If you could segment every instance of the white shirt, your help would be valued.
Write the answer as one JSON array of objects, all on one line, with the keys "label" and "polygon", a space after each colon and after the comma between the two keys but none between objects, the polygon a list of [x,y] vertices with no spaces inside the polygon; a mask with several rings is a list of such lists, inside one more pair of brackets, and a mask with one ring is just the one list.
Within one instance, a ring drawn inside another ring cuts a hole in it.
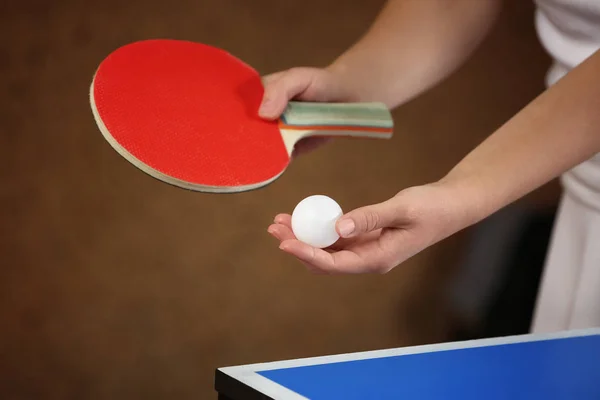
[{"label": "white shirt", "polygon": [[547,83],[549,87],[570,70],[582,62],[600,48],[600,0],[535,0],[537,7],[535,19],[537,32],[542,44],[553,59],[554,63],[547,76]]},{"label": "white shirt", "polygon": [[[551,86],[571,70],[590,56],[600,48],[600,0],[534,0],[537,6],[535,18],[537,32],[542,44],[553,59],[553,63],[546,77],[546,86]],[[600,153],[591,159],[579,165],[566,173],[562,177],[562,183],[569,194],[587,206],[600,212]],[[589,84],[598,84],[600,80],[600,72],[597,79]]]}]

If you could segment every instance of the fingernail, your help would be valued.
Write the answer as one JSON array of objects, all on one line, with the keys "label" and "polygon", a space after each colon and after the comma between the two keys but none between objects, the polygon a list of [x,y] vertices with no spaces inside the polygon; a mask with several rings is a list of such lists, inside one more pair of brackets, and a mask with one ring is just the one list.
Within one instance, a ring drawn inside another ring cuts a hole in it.
[{"label": "fingernail", "polygon": [[339,232],[342,237],[347,237],[353,233],[355,228],[355,224],[353,220],[349,219],[345,219],[340,221],[339,220],[338,226]]}]

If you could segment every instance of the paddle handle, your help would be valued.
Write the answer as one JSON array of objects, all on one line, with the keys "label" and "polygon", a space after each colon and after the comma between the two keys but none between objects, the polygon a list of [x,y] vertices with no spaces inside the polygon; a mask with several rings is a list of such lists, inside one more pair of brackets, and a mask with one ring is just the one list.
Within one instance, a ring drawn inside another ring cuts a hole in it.
[{"label": "paddle handle", "polygon": [[292,153],[295,143],[301,139],[310,136],[346,136],[382,139],[388,139],[392,137],[394,125],[392,116],[389,109],[385,104],[377,102],[338,103],[306,102],[290,101],[286,109],[280,118],[279,125],[284,142],[289,154]]},{"label": "paddle handle", "polygon": [[337,130],[345,128],[351,131],[364,131],[388,133],[393,130],[393,120],[390,112],[385,104],[377,102],[353,103],[331,103],[290,101],[281,117],[281,124],[284,129],[296,129]]}]

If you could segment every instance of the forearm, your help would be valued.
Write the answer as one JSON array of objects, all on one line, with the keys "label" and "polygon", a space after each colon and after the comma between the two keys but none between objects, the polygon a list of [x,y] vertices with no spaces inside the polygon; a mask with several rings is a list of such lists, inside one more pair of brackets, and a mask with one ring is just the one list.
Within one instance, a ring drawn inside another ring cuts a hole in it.
[{"label": "forearm", "polygon": [[369,100],[385,102],[389,107],[393,108],[407,101],[433,86],[453,72],[474,50],[489,30],[499,10],[499,0],[427,0],[423,1],[403,0],[389,0],[372,26],[360,40],[331,64],[329,68],[344,77],[348,85],[352,86],[358,100],[365,101]]},{"label": "forearm", "polygon": [[495,132],[469,154],[440,181],[451,190],[452,196],[464,217],[462,227],[476,222],[532,191],[594,155],[600,150],[600,50],[541,95]]}]

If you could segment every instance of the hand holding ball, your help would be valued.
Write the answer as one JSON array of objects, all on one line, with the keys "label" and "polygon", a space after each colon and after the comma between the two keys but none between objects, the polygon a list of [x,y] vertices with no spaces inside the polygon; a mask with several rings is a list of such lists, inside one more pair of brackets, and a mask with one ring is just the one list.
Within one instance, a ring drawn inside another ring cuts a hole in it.
[{"label": "hand holding ball", "polygon": [[292,230],[297,239],[311,246],[319,248],[324,248],[332,245],[340,238],[336,230],[336,222],[343,214],[341,207],[332,199],[323,195],[313,195],[302,200],[294,209],[291,220]]}]

